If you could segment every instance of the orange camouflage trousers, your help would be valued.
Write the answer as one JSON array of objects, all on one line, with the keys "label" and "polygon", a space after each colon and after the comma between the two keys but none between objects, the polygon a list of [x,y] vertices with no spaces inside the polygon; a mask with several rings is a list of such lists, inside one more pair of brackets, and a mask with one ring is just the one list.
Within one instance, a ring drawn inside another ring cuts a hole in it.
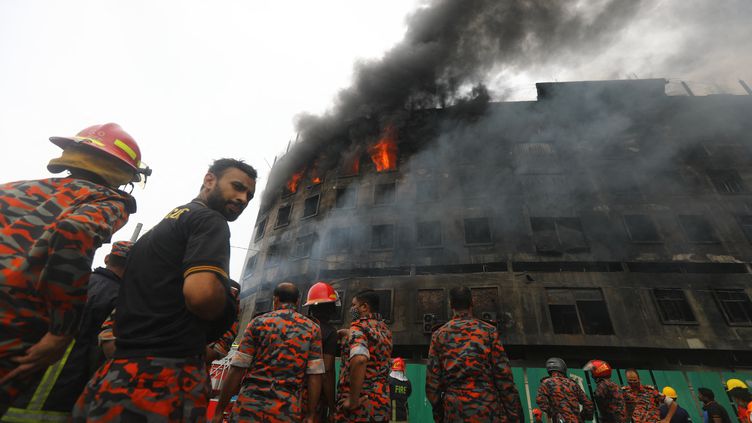
[{"label": "orange camouflage trousers", "polygon": [[107,361],[94,375],[79,398],[73,410],[73,422],[171,422],[205,422],[210,389],[209,381],[204,361],[201,357],[183,359],[152,357],[117,359]]}]

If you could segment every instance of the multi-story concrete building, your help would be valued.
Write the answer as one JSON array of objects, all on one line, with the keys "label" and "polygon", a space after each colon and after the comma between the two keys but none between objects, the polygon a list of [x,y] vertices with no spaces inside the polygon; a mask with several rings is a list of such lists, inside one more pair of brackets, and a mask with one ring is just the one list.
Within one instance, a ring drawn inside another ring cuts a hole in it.
[{"label": "multi-story concrete building", "polygon": [[476,314],[499,325],[511,359],[536,363],[553,354],[575,359],[601,358],[656,368],[692,365],[732,367],[752,365],[752,267],[752,96],[666,96],[664,79],[537,84],[538,101],[489,103],[479,99],[443,109],[415,110],[353,122],[342,136],[346,149],[314,151],[294,173],[280,175],[297,146],[275,163],[272,179],[285,180],[285,187],[267,186],[242,278],[243,320],[271,308],[271,290],[280,280],[294,281],[303,291],[320,279],[334,284],[346,305],[357,291],[370,287],[382,293],[382,311],[393,332],[396,354],[417,359],[426,355],[431,326],[448,318],[448,289],[461,284],[473,288]]}]

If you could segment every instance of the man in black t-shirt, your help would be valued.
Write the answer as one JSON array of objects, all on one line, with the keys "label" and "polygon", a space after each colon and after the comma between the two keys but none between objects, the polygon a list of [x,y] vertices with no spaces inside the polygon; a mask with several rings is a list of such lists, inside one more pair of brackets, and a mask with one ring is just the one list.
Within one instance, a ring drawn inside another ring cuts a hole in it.
[{"label": "man in black t-shirt", "polygon": [[703,423],[731,423],[731,422],[728,412],[719,404],[715,400],[713,391],[704,387],[700,387],[698,390],[698,399],[702,402],[703,416]]},{"label": "man in black t-shirt", "polygon": [[316,418],[317,422],[330,421],[334,416],[336,406],[335,397],[335,370],[334,366],[335,358],[338,354],[338,338],[336,328],[329,322],[335,316],[338,299],[337,293],[332,286],[324,282],[317,282],[309,289],[305,306],[309,306],[309,315],[317,321],[321,329],[322,343],[322,352],[325,369],[322,382],[322,392]]},{"label": "man in black t-shirt", "polygon": [[114,331],[117,339],[115,357],[98,370],[79,399],[74,410],[74,421],[98,420],[117,421],[194,421],[204,419],[210,390],[204,359],[206,345],[216,340],[229,329],[238,313],[230,293],[228,271],[230,253],[228,221],[233,221],[240,215],[254,195],[256,170],[239,160],[221,159],[214,162],[204,177],[199,196],[188,204],[175,208],[132,247],[116,305]]}]

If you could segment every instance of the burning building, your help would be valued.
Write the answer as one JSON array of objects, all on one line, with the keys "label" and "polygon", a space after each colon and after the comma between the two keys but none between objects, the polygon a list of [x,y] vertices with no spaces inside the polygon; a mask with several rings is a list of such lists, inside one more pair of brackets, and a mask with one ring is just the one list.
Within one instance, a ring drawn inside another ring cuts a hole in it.
[{"label": "burning building", "polygon": [[265,191],[242,277],[242,320],[271,309],[271,291],[279,281],[291,280],[304,292],[319,279],[335,285],[345,305],[359,289],[371,288],[381,293],[382,313],[393,331],[396,354],[417,359],[425,357],[432,327],[449,318],[448,289],[461,284],[472,288],[475,314],[499,326],[511,359],[538,364],[549,354],[582,361],[595,357],[654,368],[682,366],[752,366],[752,303],[750,299],[752,248],[752,96],[666,96],[664,79],[537,84],[538,101],[492,103],[482,95],[452,107],[415,109],[354,119],[332,133],[327,148],[299,146],[276,162]]}]

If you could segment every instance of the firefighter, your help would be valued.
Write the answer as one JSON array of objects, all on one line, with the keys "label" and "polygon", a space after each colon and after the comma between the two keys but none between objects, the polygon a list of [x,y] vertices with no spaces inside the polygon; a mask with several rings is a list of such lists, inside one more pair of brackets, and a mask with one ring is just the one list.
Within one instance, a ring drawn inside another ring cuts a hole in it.
[{"label": "firefighter", "polygon": [[[74,404],[89,379],[105,359],[97,345],[97,336],[103,322],[112,311],[126,263],[127,255],[132,244],[129,240],[114,242],[111,251],[104,259],[106,267],[98,267],[91,275],[87,289],[87,298],[79,331],[74,340],[72,347],[59,363],[52,366],[61,370],[57,375],[45,379],[53,386],[45,400],[36,410],[44,412],[45,421],[67,421]],[[17,397],[9,411],[10,415],[33,415],[30,406],[35,392],[26,392]]]},{"label": "firefighter", "polygon": [[579,384],[567,376],[567,367],[565,362],[560,358],[551,357],[546,362],[546,369],[549,376],[542,381],[537,392],[536,401],[541,410],[548,415],[549,419],[555,423],[578,423],[587,420],[592,420],[594,409],[593,403],[586,396]]},{"label": "firefighter", "polygon": [[[638,372],[634,369],[627,369],[625,373],[628,384],[622,388],[627,408],[627,415],[632,417],[632,423],[653,423],[658,422],[665,423],[669,423],[676,412],[677,404],[670,398],[664,395],[652,386],[646,385],[642,385],[640,379]],[[660,404],[665,404],[668,408],[667,416],[662,419],[660,417]]]},{"label": "firefighter", "polygon": [[73,412],[74,421],[105,419],[110,422],[142,420],[166,421],[178,416],[187,422],[205,418],[210,388],[208,382],[205,360],[206,345],[216,340],[231,327],[238,315],[227,274],[230,252],[228,221],[234,221],[244,210],[255,192],[256,171],[249,164],[233,159],[218,159],[211,165],[204,177],[200,192],[196,199],[169,212],[157,225],[138,240],[132,248],[116,305],[114,330],[117,335],[114,357],[97,371],[78,400]]},{"label": "firefighter", "polygon": [[466,287],[455,287],[450,290],[450,306],[453,312],[453,318],[433,333],[430,344],[426,374],[426,397],[432,406],[435,420],[449,422],[477,421],[488,422],[521,422],[523,418],[519,394],[514,384],[511,368],[496,328],[490,324],[474,317],[472,313],[472,297],[470,289]]},{"label": "firefighter", "polygon": [[[72,137],[53,137],[49,140],[62,149],[62,156],[49,161],[47,168],[51,173],[70,172],[66,177],[7,183],[0,186],[0,350],[0,416],[20,393],[38,392],[37,400],[47,397],[49,383],[42,386],[43,391],[37,391],[40,380],[56,371],[54,366],[44,373],[45,369],[65,354],[79,326],[86,299],[86,288],[95,251],[126,223],[130,214],[136,211],[135,198],[117,188],[136,181],[151,171],[142,167],[140,150],[134,139],[115,123],[88,127]],[[14,418],[32,420],[39,419],[27,413]]]},{"label": "firefighter", "polygon": [[364,290],[355,295],[350,306],[351,321],[350,328],[341,332],[345,335],[342,345],[342,365],[338,382],[336,422],[386,422],[391,418],[391,412],[388,379],[392,347],[392,334],[379,313],[379,296],[374,290]]},{"label": "firefighter", "polygon": [[411,384],[405,373],[406,368],[404,359],[397,357],[392,361],[392,370],[389,376],[389,380],[391,404],[392,411],[391,422],[396,423],[405,423],[409,421],[409,413],[408,400],[411,394],[412,390]]},{"label": "firefighter", "polygon": [[[670,386],[663,387],[662,394],[665,396],[672,399],[677,405],[676,411],[671,419],[671,423],[691,423],[692,421],[690,416],[688,412],[679,405],[677,401],[678,396],[676,390]],[[661,419],[665,418],[668,412],[668,406],[665,404],[661,404],[659,408],[660,414]]]},{"label": "firefighter", "polygon": [[316,422],[333,421],[336,408],[335,387],[336,383],[335,366],[335,360],[338,350],[338,341],[337,330],[330,322],[336,313],[338,296],[332,285],[320,281],[311,286],[308,292],[305,306],[307,306],[309,315],[317,321],[320,327],[322,336],[322,349],[325,371],[322,380],[322,394],[317,409]]},{"label": "firefighter", "polygon": [[[313,422],[321,388],[321,375],[325,372],[321,349],[321,330],[314,321],[295,311],[299,297],[298,289],[291,283],[286,282],[278,285],[274,290],[273,303],[274,311],[259,316],[253,319],[246,328],[240,345],[232,360],[230,369],[222,385],[217,410],[224,410],[232,396],[237,394],[242,382],[242,388],[233,407],[231,421],[236,422],[298,422],[302,421]],[[306,377],[309,400],[307,410],[303,410],[301,398]],[[218,411],[213,420],[218,423],[222,422],[222,413]]]},{"label": "firefighter", "polygon": [[626,407],[623,395],[618,385],[611,380],[612,370],[611,366],[605,361],[596,359],[588,362],[584,368],[585,371],[589,371],[597,386],[593,395],[595,404],[597,406],[599,414],[599,421],[602,423],[627,423]]},{"label": "firefighter", "polygon": [[750,423],[752,420],[752,396],[749,391],[748,387],[741,379],[729,379],[726,383],[726,390],[728,394],[734,402],[737,407],[737,417],[741,423]]}]

